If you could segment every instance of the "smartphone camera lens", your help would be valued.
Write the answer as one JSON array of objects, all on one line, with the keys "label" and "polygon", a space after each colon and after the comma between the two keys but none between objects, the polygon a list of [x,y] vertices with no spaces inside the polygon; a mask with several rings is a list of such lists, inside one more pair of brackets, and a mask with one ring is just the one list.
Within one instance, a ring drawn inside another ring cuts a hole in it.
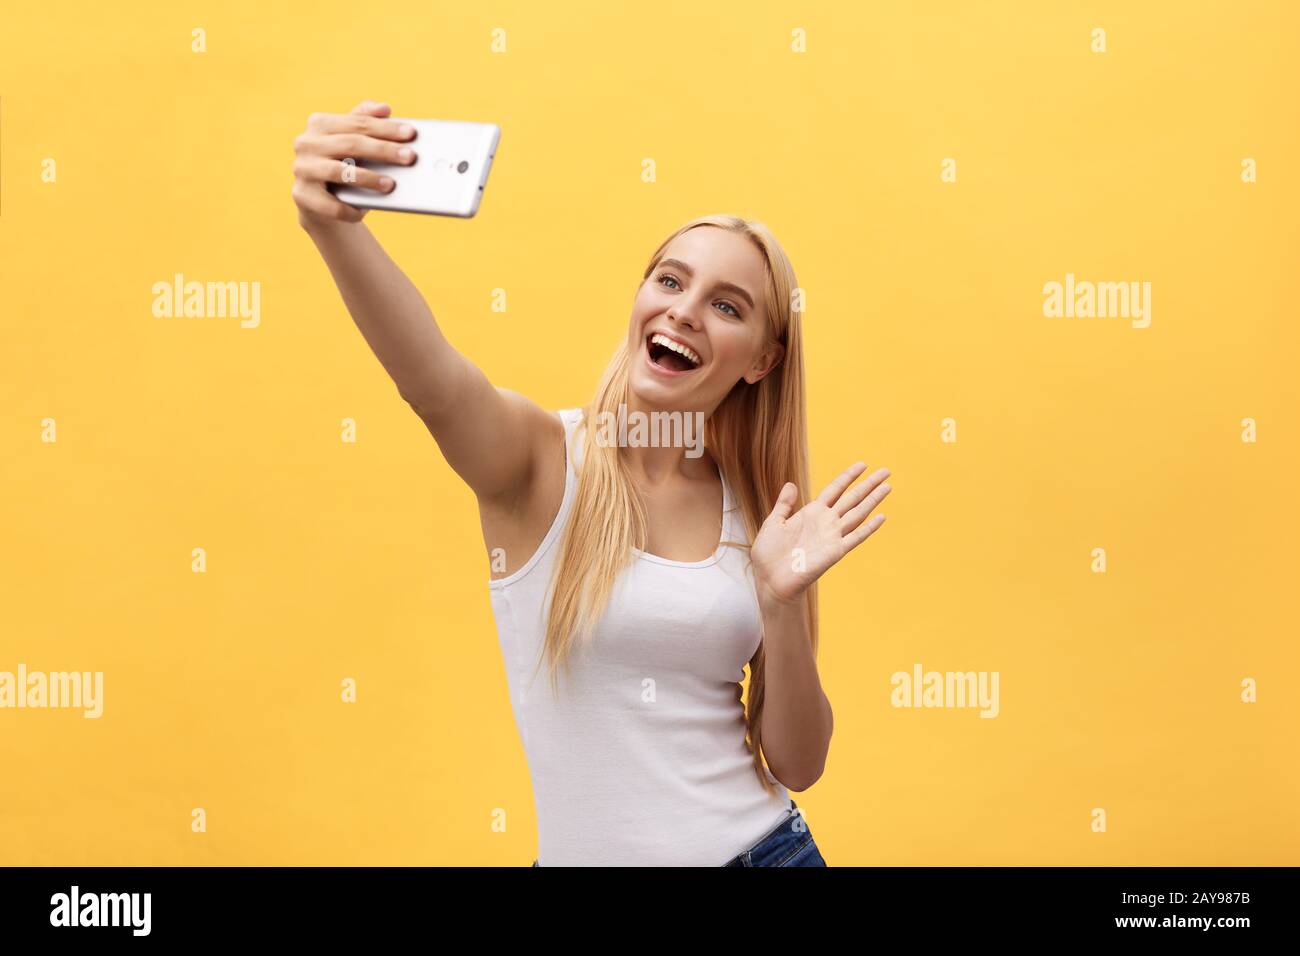
[{"label": "smartphone camera lens", "polygon": [[462,173],[466,172],[469,167],[469,162],[462,160],[456,167],[458,172]]}]

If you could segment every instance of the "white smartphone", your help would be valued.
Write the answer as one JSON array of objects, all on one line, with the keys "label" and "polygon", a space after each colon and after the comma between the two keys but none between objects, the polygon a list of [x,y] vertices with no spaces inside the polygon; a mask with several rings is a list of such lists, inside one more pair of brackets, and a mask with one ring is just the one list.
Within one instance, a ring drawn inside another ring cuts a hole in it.
[{"label": "white smartphone", "polygon": [[388,194],[351,184],[331,183],[327,186],[338,199],[358,208],[379,209],[469,218],[475,215],[479,207],[500,136],[500,126],[493,124],[460,121],[390,117],[395,121],[409,124],[416,129],[416,138],[403,142],[416,152],[416,161],[409,165],[391,164],[370,160],[344,160],[389,176],[395,181],[395,186]]}]

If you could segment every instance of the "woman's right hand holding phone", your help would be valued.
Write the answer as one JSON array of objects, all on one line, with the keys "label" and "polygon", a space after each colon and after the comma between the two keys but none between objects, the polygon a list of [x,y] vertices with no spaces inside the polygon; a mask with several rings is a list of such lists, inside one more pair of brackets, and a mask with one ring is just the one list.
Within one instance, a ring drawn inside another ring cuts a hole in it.
[{"label": "woman's right hand holding phone", "polygon": [[565,487],[564,428],[559,418],[518,393],[493,386],[484,373],[448,342],[423,296],[361,221],[366,211],[342,202],[325,187],[330,183],[346,183],[387,193],[394,188],[381,173],[343,162],[349,158],[410,166],[415,161],[414,130],[389,118],[389,105],[365,100],[349,114],[313,114],[295,143],[294,192],[300,223],[321,254],[359,331],[392,379],[401,398],[420,416],[449,464],[479,498],[485,532],[510,554],[531,553],[540,539],[536,525],[544,529],[558,507]]},{"label": "woman's right hand holding phone", "polygon": [[292,194],[299,211],[299,222],[305,228],[327,222],[355,223],[362,220],[367,210],[356,208],[336,198],[326,187],[327,183],[347,183],[385,193],[395,188],[393,179],[346,160],[368,160],[408,166],[415,161],[416,153],[408,143],[417,136],[414,127],[385,118],[390,114],[390,105],[366,100],[346,114],[313,113],[308,119],[305,131],[295,139],[294,183]]}]

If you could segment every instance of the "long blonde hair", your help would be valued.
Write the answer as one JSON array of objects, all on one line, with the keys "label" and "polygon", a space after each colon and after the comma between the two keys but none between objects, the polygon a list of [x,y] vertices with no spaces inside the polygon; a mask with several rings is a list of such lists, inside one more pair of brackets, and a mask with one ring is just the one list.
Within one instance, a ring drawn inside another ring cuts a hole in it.
[{"label": "long blonde hair", "polygon": [[[751,543],[787,480],[799,488],[798,509],[809,500],[807,436],[800,312],[795,311],[793,293],[798,288],[793,268],[777,240],[762,223],[727,215],[708,215],[687,222],[656,248],[642,278],[648,279],[674,238],[697,226],[716,226],[748,237],[764,256],[766,279],[763,293],[768,339],[784,345],[784,355],[777,366],[755,384],[741,379],[707,419],[704,442],[732,489]],[[629,357],[626,337],[609,364],[590,403],[584,408],[585,440],[575,499],[564,531],[551,588],[551,604],[543,648],[553,687],[560,664],[568,665],[575,640],[589,640],[619,573],[631,560],[632,548],[645,549],[647,525],[645,508],[616,444],[596,442],[594,426],[601,411],[616,416],[619,404],[628,402]],[[751,661],[746,717],[748,746],[753,756],[755,772],[767,792],[774,792],[762,759],[761,722],[764,700],[764,647],[761,641]],[[816,583],[806,591],[806,615],[814,655],[818,644]]]}]

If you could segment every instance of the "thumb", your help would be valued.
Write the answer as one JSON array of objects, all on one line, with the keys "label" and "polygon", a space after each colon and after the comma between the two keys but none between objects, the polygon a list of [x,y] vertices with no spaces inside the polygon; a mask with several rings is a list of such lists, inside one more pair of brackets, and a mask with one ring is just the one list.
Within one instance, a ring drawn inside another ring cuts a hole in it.
[{"label": "thumb", "polygon": [[792,482],[787,482],[783,487],[772,511],[770,517],[783,521],[789,518],[798,500],[798,487]]}]

